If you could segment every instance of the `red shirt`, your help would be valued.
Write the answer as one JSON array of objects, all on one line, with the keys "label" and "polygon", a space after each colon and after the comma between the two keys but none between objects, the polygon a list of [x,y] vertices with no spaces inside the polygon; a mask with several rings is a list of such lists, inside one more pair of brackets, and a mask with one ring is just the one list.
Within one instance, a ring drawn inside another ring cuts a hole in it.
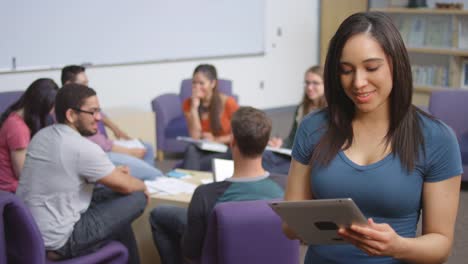
[{"label": "red shirt", "polygon": [[28,148],[27,147],[30,141],[30,131],[28,127],[21,117],[15,112],[9,115],[0,129],[0,190],[11,192],[15,192],[17,188],[19,178],[15,174],[12,164],[10,155],[12,151]]},{"label": "red shirt", "polygon": [[[221,131],[220,136],[229,135],[231,132],[231,123],[232,116],[239,106],[233,97],[228,96],[224,104],[222,112],[220,117],[221,125]],[[206,118],[201,119],[202,132],[212,132],[210,125],[210,120],[209,116]],[[183,111],[186,113],[190,111],[191,103],[191,98],[187,98],[183,103]]]}]

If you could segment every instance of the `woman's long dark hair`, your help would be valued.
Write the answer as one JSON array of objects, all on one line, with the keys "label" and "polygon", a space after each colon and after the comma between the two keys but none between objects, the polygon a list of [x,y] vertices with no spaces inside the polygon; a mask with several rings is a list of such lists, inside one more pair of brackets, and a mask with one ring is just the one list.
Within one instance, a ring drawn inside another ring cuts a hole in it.
[{"label": "woman's long dark hair", "polygon": [[[305,91],[301,102],[303,112],[302,112],[304,117],[305,116],[312,110],[325,108],[327,104],[325,97],[326,96],[323,96],[319,99],[317,103],[313,101],[308,97],[306,92]],[[323,75],[324,77],[323,71],[323,67],[322,67],[318,65],[317,66],[313,66],[308,69],[305,73],[305,75],[312,73],[318,76],[323,80]]]},{"label": "woman's long dark hair", "polygon": [[10,114],[23,108],[23,119],[30,130],[31,134],[31,137],[39,130],[47,125],[47,118],[55,102],[55,98],[58,88],[57,84],[52,79],[42,78],[33,82],[19,99],[5,110],[5,111],[0,117],[0,127],[1,127]]},{"label": "woman's long dark hair", "polygon": [[419,152],[424,143],[422,132],[419,123],[418,112],[425,114],[412,105],[412,98],[413,88],[410,61],[404,43],[398,31],[388,16],[379,12],[365,12],[354,14],[347,18],[340,26],[330,42],[325,64],[324,82],[325,86],[325,94],[328,104],[328,110],[329,120],[327,130],[314,150],[312,155],[311,162],[317,162],[322,165],[328,164],[342,148],[346,149],[350,147],[353,141],[352,121],[355,114],[355,107],[352,101],[346,95],[340,81],[340,61],[345,43],[354,35],[365,33],[374,38],[380,45],[389,59],[392,69],[393,86],[390,95],[390,120],[389,129],[385,138],[386,144],[390,144],[393,154],[398,156],[404,166],[409,171],[414,169],[415,161],[419,156]]},{"label": "woman's long dark hair", "polygon": [[[212,65],[208,64],[201,64],[196,67],[193,74],[194,75],[199,72],[204,74],[210,81],[215,81],[216,83],[215,87],[214,87],[210,103],[209,109],[210,127],[214,135],[218,135],[222,132],[221,120],[222,102],[218,87],[218,80],[216,68]],[[201,103],[199,107],[202,107]]]}]

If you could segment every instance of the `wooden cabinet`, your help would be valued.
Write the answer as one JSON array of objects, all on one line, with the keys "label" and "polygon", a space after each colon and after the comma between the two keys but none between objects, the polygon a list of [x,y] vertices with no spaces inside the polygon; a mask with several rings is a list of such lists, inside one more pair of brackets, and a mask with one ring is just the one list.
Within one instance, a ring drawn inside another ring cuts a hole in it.
[{"label": "wooden cabinet", "polygon": [[332,37],[335,33],[341,23],[349,16],[357,12],[362,12],[368,10],[368,0],[322,0],[320,6],[320,63],[323,65],[325,62],[326,55],[328,48],[329,42]]},{"label": "wooden cabinet", "polygon": [[409,53],[411,62],[415,92],[414,104],[427,105],[429,98],[431,92],[435,90],[458,89],[468,86],[468,77],[463,72],[468,70],[468,61],[464,61],[468,54],[468,10],[450,10],[426,8],[374,8],[370,11],[378,11],[386,13],[393,19],[401,34]]}]

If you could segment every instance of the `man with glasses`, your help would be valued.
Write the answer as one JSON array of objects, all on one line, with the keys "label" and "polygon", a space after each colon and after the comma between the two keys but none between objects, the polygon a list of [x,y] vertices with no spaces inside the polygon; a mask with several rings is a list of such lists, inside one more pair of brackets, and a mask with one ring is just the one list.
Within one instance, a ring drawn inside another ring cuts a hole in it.
[{"label": "man with glasses", "polygon": [[[133,176],[143,180],[152,180],[161,175],[163,173],[154,166],[154,152],[150,143],[145,142],[141,142],[144,146],[144,148],[130,148],[114,144],[114,141],[109,139],[103,132],[98,129],[97,133],[87,138],[100,146],[105,151],[112,162],[116,165],[121,165],[128,166]],[[89,80],[85,72],[85,68],[77,65],[70,65],[62,68],[61,80],[63,85],[74,83],[88,86]],[[102,127],[99,129],[104,129],[104,126],[108,127],[114,134],[116,138],[126,140],[131,138],[117,126],[110,118],[103,114],[98,122],[98,126]]]},{"label": "man with glasses", "polygon": [[[28,148],[25,162],[18,186],[17,193],[29,208],[37,223],[45,244],[48,258],[55,260],[75,257],[93,252],[111,240],[118,240],[128,248],[130,258],[129,263],[139,263],[138,252],[131,226],[132,221],[142,214],[147,203],[148,195],[145,185],[141,180],[131,176],[127,167],[115,167],[101,148],[84,137],[95,134],[98,130],[97,123],[101,118],[99,103],[95,91],[83,85],[69,84],[60,89],[56,97],[55,112],[58,123],[40,130],[33,138]],[[97,182],[106,187],[93,188]]]}]

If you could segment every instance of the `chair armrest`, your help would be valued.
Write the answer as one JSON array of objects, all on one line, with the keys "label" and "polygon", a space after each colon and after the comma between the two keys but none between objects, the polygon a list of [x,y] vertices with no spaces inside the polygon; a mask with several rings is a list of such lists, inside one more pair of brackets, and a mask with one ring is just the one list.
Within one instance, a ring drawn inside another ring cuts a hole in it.
[{"label": "chair armrest", "polygon": [[171,93],[169,94],[164,94],[157,97],[151,102],[152,109],[155,113],[155,117],[156,119],[155,123],[156,127],[156,140],[158,149],[165,149],[165,130],[170,121],[174,119],[183,115],[181,102],[179,96],[176,94]]},{"label": "chair armrest", "polygon": [[126,247],[122,244],[116,241],[112,241],[97,251],[90,254],[75,258],[56,262],[48,261],[47,260],[47,264],[53,264],[51,263],[60,264],[74,264],[85,263],[89,264],[110,263],[127,263],[128,259],[128,251]]}]

